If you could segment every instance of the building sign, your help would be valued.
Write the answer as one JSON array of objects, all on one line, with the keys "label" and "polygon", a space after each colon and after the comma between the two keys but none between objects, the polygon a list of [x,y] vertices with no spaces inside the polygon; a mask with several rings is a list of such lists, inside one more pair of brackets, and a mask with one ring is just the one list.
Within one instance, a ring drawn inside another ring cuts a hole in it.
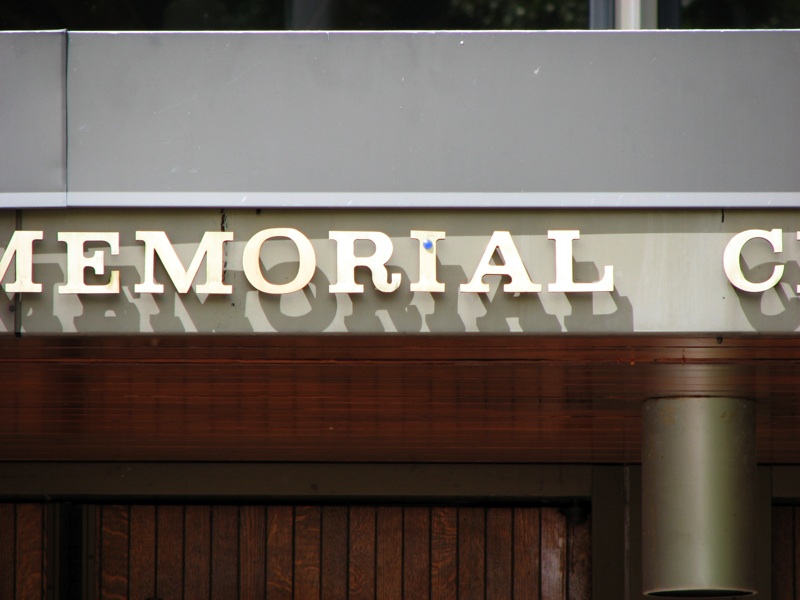
[{"label": "building sign", "polygon": [[434,333],[481,332],[576,333],[796,331],[800,325],[799,222],[790,229],[783,226],[799,219],[790,212],[724,214],[720,212],[566,211],[241,211],[59,211],[26,213],[22,228],[0,219],[0,280],[9,309],[2,322],[4,330],[31,333],[83,332],[146,333],[211,332],[379,332]]},{"label": "building sign", "polygon": [[[243,272],[250,285],[263,293],[281,295],[300,291],[309,284],[316,270],[316,253],[310,240],[297,229],[282,227],[260,230],[245,243],[240,264],[231,267]],[[224,282],[225,244],[234,240],[234,232],[204,232],[188,267],[183,265],[165,231],[135,231],[135,240],[143,242],[144,264],[143,281],[132,286],[135,293],[164,294],[165,286],[155,281],[156,256],[178,293],[188,293],[202,265],[205,261],[205,282],[196,286],[196,294],[232,294],[233,286]],[[393,244],[390,236],[378,231],[331,231],[328,238],[336,242],[336,282],[328,285],[330,293],[361,294],[365,285],[355,281],[356,269],[360,267],[370,271],[373,286],[379,291],[389,293],[399,289],[403,277],[397,272],[390,273],[386,263],[392,258]],[[66,244],[66,282],[56,288],[59,294],[118,294],[120,290],[119,270],[111,270],[104,283],[92,284],[86,283],[86,270],[102,277],[106,271],[104,253],[100,250],[87,251],[87,244],[105,244],[110,255],[119,255],[119,232],[58,232],[57,240]],[[506,276],[510,280],[501,286],[504,293],[539,293],[543,286],[532,281],[509,231],[494,231],[470,280],[459,285],[460,292],[489,293],[490,287],[484,279],[488,276]],[[549,292],[576,293],[613,291],[613,267],[605,266],[601,281],[577,283],[573,279],[573,241],[581,238],[578,230],[552,230],[547,232],[548,239],[555,241],[555,281],[546,286]],[[16,280],[3,286],[7,292],[42,293],[42,284],[33,281],[33,244],[43,238],[43,231],[15,231],[0,259],[0,281],[6,273],[11,262],[15,257]],[[446,239],[446,232],[412,230],[409,237],[419,242],[418,280],[408,287],[413,292],[445,293],[446,284],[437,280],[437,242]],[[296,276],[287,282],[270,282],[262,271],[262,255],[269,240],[286,239],[293,243],[298,256]],[[360,255],[355,251],[358,242],[372,243],[371,253]]]}]

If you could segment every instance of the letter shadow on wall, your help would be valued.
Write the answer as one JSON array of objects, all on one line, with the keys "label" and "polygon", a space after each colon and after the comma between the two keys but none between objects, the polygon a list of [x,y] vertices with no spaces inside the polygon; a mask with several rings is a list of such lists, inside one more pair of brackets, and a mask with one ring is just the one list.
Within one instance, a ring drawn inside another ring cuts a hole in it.
[{"label": "letter shadow on wall", "polygon": [[[774,287],[764,292],[758,293],[746,292],[734,288],[742,310],[753,329],[758,332],[787,333],[796,331],[800,325],[800,299],[795,294],[796,287],[800,281],[800,265],[796,262],[787,262],[780,282]],[[741,258],[742,271],[748,281],[758,282],[767,280],[775,267],[781,263],[763,263],[751,269],[746,264]],[[764,312],[765,305],[774,307],[781,306],[782,310],[774,312]]]},{"label": "letter shadow on wall", "polygon": [[[58,288],[65,283],[66,275],[59,264],[46,263],[36,265],[36,273],[35,280],[43,284],[43,294],[24,295],[21,302],[22,326],[26,333],[54,333],[58,332],[97,333],[139,333],[140,318],[138,309],[125,294],[125,288],[121,287],[120,294],[59,294]],[[115,267],[110,268],[119,271],[120,281],[135,281],[138,277],[135,267]],[[108,282],[108,273],[102,276],[86,273],[86,283],[90,285],[102,285]]]},{"label": "letter shadow on wall", "polygon": [[[322,332],[333,323],[337,312],[337,303],[335,295],[328,293],[330,282],[321,270],[317,268],[310,282],[301,290],[284,296],[271,294],[258,293],[260,305],[270,325],[278,332],[285,333],[298,332],[317,333]],[[264,273],[269,282],[280,283],[291,281],[298,273],[299,261],[291,261],[274,265]]]},{"label": "letter shadow on wall", "polygon": [[562,328],[556,316],[547,313],[537,293],[508,293],[503,291],[503,286],[510,280],[503,275],[503,280],[492,297],[487,294],[479,294],[481,303],[486,311],[484,315],[476,319],[477,329],[482,332],[512,332],[510,321],[518,320],[519,328],[524,332],[547,333],[561,332]]},{"label": "letter shadow on wall", "polygon": [[443,265],[437,257],[437,279],[446,285],[446,293],[432,293],[434,308],[433,312],[426,316],[425,322],[432,333],[460,333],[466,331],[466,326],[458,311],[459,284],[468,280],[466,273],[460,265]]},{"label": "letter shadow on wall", "polygon": [[410,291],[408,274],[404,270],[394,266],[390,266],[390,273],[401,273],[401,285],[395,292],[385,293],[376,290],[372,282],[371,273],[368,269],[357,268],[355,278],[356,282],[364,285],[364,293],[349,295],[352,303],[352,314],[344,317],[345,328],[348,332],[363,333],[389,331],[393,330],[409,333],[420,332],[422,327],[422,317],[417,307],[412,305],[414,293]]},{"label": "letter shadow on wall", "polygon": [[[634,332],[634,325],[632,304],[628,298],[620,295],[616,289],[610,292],[582,292],[565,294],[571,306],[571,314],[564,317],[564,325],[567,332],[591,333]],[[595,264],[590,262],[578,262],[573,260],[574,280],[584,282],[593,282],[599,280],[600,274]],[[615,311],[610,313],[594,314],[594,294],[608,294],[616,307]]]},{"label": "letter shadow on wall", "polygon": [[20,309],[22,313],[22,328],[27,332],[63,332],[69,328],[64,323],[72,318],[63,310],[56,309],[56,299],[58,295],[56,287],[65,281],[65,274],[59,265],[49,263],[35,265],[34,281],[43,283],[43,294],[22,294]]},{"label": "letter shadow on wall", "polygon": [[[183,332],[189,330],[179,316],[189,320],[194,330],[199,333],[208,333],[225,331],[240,332],[253,330],[244,315],[244,302],[237,301],[237,295],[217,294],[210,294],[202,298],[193,289],[184,294],[179,294],[174,288],[168,276],[156,274],[156,281],[164,283],[165,293],[152,295],[158,313],[150,315],[150,322],[154,332]],[[150,294],[135,294],[134,298],[142,299]],[[225,283],[231,283],[226,272]],[[234,290],[238,286],[234,282]]]},{"label": "letter shadow on wall", "polygon": [[[83,311],[81,315],[75,317],[74,322],[77,331],[82,333],[105,332],[140,332],[140,316],[138,307],[131,301],[131,292],[121,284],[119,294],[80,294],[73,297],[81,303]],[[111,269],[119,271],[120,282],[137,281],[139,276],[134,266],[115,266]],[[105,277],[92,281],[94,275],[86,275],[86,283],[102,284],[106,281]]]}]

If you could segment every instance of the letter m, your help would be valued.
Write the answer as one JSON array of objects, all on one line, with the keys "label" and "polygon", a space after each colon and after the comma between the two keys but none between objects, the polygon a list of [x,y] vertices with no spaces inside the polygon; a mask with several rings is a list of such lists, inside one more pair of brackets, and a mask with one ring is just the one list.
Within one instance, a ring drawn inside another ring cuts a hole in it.
[{"label": "letter m", "polygon": [[42,291],[42,284],[33,282],[32,266],[33,262],[33,241],[43,240],[43,231],[15,231],[5,249],[0,248],[0,282],[4,277],[14,256],[16,277],[15,281],[4,286],[5,292],[31,292],[38,293]]},{"label": "letter m", "polygon": [[188,292],[204,258],[206,259],[206,282],[196,288],[197,293],[212,294],[231,294],[232,286],[223,283],[224,267],[223,247],[225,242],[233,240],[233,232],[205,232],[188,269],[184,268],[167,235],[161,231],[137,231],[134,239],[145,242],[144,278],[142,282],[134,286],[134,293],[150,293],[159,294],[164,292],[164,285],[155,282],[154,275],[155,255],[158,255],[168,275],[179,293]]}]

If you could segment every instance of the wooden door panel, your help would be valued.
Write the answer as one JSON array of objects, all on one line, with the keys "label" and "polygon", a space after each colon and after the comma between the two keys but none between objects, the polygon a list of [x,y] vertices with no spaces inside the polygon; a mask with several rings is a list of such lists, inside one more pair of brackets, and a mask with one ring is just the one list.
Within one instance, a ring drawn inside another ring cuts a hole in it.
[{"label": "wooden door panel", "polygon": [[239,534],[241,553],[241,557],[249,557],[248,560],[239,560],[240,597],[247,598],[264,599],[266,591],[266,508],[262,506],[242,506],[240,510],[240,516],[239,520],[240,530]]},{"label": "wooden door panel", "polygon": [[0,598],[14,600],[45,598],[48,588],[53,584],[52,545],[52,531],[48,524],[48,518],[52,517],[52,507],[37,503],[0,503]]},{"label": "wooden door panel", "polygon": [[458,550],[458,509],[454,507],[436,507],[431,510],[431,596],[432,600],[455,600],[457,596]]},{"label": "wooden door panel", "polygon": [[185,506],[184,516],[184,597],[194,600],[209,600],[211,592],[210,580],[211,566],[211,506]]},{"label": "wooden door panel", "polygon": [[[326,598],[438,598],[588,600],[591,592],[590,523],[572,523],[556,508],[522,507],[424,506],[145,506],[107,505],[95,507],[98,518],[98,598],[290,598],[299,599]],[[9,517],[0,510],[0,527]]]},{"label": "wooden door panel", "polygon": [[131,598],[150,598],[155,597],[156,583],[156,506],[130,506],[129,516],[130,520],[129,530],[130,574],[129,590]]}]

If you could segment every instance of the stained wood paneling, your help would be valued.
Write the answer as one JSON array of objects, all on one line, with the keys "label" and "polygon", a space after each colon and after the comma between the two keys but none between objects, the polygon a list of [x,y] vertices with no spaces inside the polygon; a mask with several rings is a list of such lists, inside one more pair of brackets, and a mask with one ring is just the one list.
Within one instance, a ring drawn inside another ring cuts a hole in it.
[{"label": "stained wood paneling", "polygon": [[172,598],[179,600],[183,598],[184,548],[184,507],[167,505],[157,507],[157,597]]},{"label": "stained wood paneling", "polygon": [[0,503],[0,573],[4,574],[0,579],[0,598],[15,598],[16,550],[16,535],[15,530],[16,514],[16,505],[8,503]]},{"label": "stained wood paneling", "polygon": [[541,511],[537,508],[515,508],[514,512],[513,567],[514,578],[513,585],[513,598],[520,600],[539,600],[540,562],[540,517]]},{"label": "stained wood paneling", "polygon": [[390,507],[382,506],[377,508],[376,533],[377,554],[376,561],[376,591],[378,597],[387,600],[398,600],[402,597],[403,563],[403,509],[399,507]]},{"label": "stained wood paneling", "polygon": [[588,520],[581,523],[568,523],[568,571],[567,575],[568,589],[568,600],[591,600],[591,581],[589,575],[591,571],[591,539],[590,524]]},{"label": "stained wood paneling", "polygon": [[476,507],[459,509],[459,536],[458,541],[459,563],[459,597],[463,600],[483,599],[485,595],[485,560],[486,556],[485,539],[485,509]]},{"label": "stained wood paneling", "polygon": [[23,600],[45,598],[55,581],[54,566],[51,559],[52,553],[52,523],[48,523],[48,515],[52,516],[52,507],[38,503],[0,503],[0,599]]},{"label": "stained wood paneling", "polygon": [[502,600],[512,597],[513,533],[513,521],[512,508],[489,508],[486,512],[486,596],[487,600]]},{"label": "stained wood paneling", "polygon": [[425,599],[430,597],[430,509],[422,507],[412,507],[404,509],[403,566],[403,583],[404,597]]},{"label": "stained wood paneling", "polygon": [[184,597],[193,600],[206,600],[210,598],[211,590],[210,582],[211,564],[211,506],[186,506],[184,510],[184,550],[185,554],[184,569]]},{"label": "stained wood paneling", "polygon": [[292,506],[269,506],[268,511],[267,558],[267,596],[276,600],[291,600],[293,595],[293,527],[294,512]]},{"label": "stained wood paneling", "polygon": [[235,506],[213,506],[212,511],[211,552],[211,600],[223,600],[237,596],[239,592],[238,586],[239,558],[239,508]]},{"label": "stained wood paneling", "polygon": [[800,453],[800,413],[797,409],[797,391],[800,387],[800,348],[794,337],[693,338],[644,337],[410,336],[361,337],[357,336],[263,337],[226,336],[0,338],[0,351],[7,392],[0,397],[0,460],[315,461],[622,463],[640,460],[640,399],[655,394],[708,393],[757,399],[757,444],[759,463],[792,463]]},{"label": "stained wood paneling", "polygon": [[[588,600],[591,581],[589,522],[569,523],[557,508],[516,507],[284,506],[114,506],[97,506],[101,525],[96,546],[101,549],[98,589],[98,598],[134,597],[197,598],[212,596],[229,599],[287,598],[435,598],[442,599],[539,598],[551,600]],[[155,589],[147,587],[153,563],[156,559]],[[149,595],[133,596],[134,587]],[[4,518],[0,535],[9,527]],[[138,573],[140,583],[134,584],[133,573]]]},{"label": "stained wood paneling", "polygon": [[374,507],[366,506],[358,506],[350,509],[349,528],[349,575],[348,596],[354,600],[364,600],[375,597],[375,557],[376,513]]},{"label": "stained wood paneling", "polygon": [[565,598],[567,587],[567,527],[566,520],[558,512],[550,510],[541,510],[541,594],[543,599],[556,598]]},{"label": "stained wood paneling", "polygon": [[296,598],[305,598],[312,600],[320,598],[321,589],[320,585],[321,537],[321,509],[317,506],[297,506],[295,510],[295,525],[294,588]]},{"label": "stained wood paneling", "polygon": [[125,600],[128,596],[129,590],[128,586],[129,568],[129,507],[122,505],[110,505],[102,507],[100,511],[101,520],[100,561],[101,585],[101,600]]},{"label": "stained wood paneling", "polygon": [[240,545],[239,558],[239,570],[240,592],[242,597],[257,600],[263,600],[266,596],[266,508],[262,506],[242,506],[240,510],[239,520],[240,526],[239,539]]},{"label": "stained wood paneling", "polygon": [[130,579],[129,586],[131,598],[152,598],[156,596],[156,507],[135,505],[130,507],[130,541],[129,545],[130,553]]},{"label": "stained wood paneling", "polygon": [[433,507],[431,511],[431,596],[432,600],[457,600],[458,548],[458,512],[456,508],[450,507]]},{"label": "stained wood paneling", "polygon": [[324,506],[322,510],[321,579],[322,598],[345,598],[347,594],[348,576],[348,540],[349,536],[348,511],[347,507],[341,506]]}]

